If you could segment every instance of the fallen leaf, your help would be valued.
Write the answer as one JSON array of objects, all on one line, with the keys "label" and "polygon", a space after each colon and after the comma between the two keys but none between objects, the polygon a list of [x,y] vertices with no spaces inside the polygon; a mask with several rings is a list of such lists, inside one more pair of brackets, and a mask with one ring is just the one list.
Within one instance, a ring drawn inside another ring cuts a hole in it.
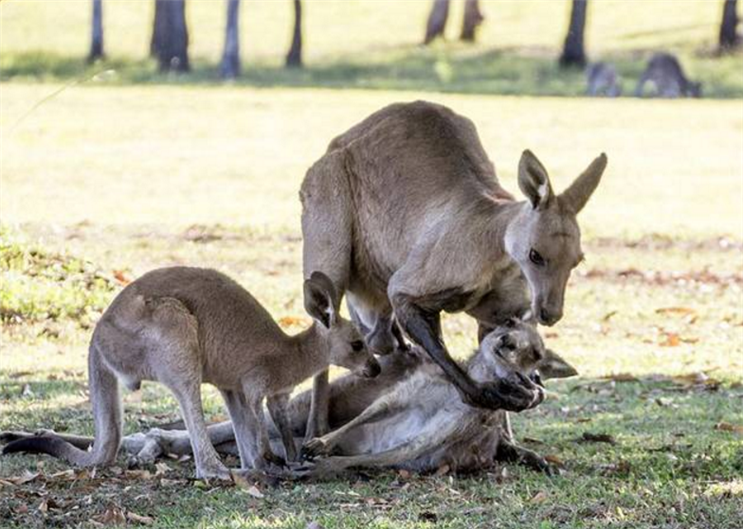
[{"label": "fallen leaf", "polygon": [[38,510],[42,513],[47,513],[48,511],[48,503],[46,499],[43,499],[38,508]]},{"label": "fallen leaf", "polygon": [[564,463],[558,456],[554,455],[545,455],[544,458],[546,461],[552,464],[557,466],[564,467]]},{"label": "fallen leaf", "polygon": [[152,474],[147,470],[128,470],[124,472],[125,477],[131,479],[138,479],[147,480],[152,479]]},{"label": "fallen leaf", "polygon": [[15,512],[18,514],[24,514],[28,513],[28,506],[25,504],[21,504],[15,508]]},{"label": "fallen leaf", "polygon": [[132,280],[128,278],[123,270],[114,270],[113,273],[114,278],[121,284],[124,285],[128,285],[131,281]]},{"label": "fallen leaf", "polygon": [[630,373],[618,373],[616,374],[612,374],[604,376],[601,378],[611,380],[617,382],[635,382],[639,379],[634,375]]},{"label": "fallen leaf", "polygon": [[666,307],[656,309],[655,312],[661,314],[673,314],[686,315],[695,314],[696,312],[695,310],[688,307],[676,306]]},{"label": "fallen leaf", "polygon": [[20,485],[36,480],[40,476],[40,472],[35,472],[33,473],[27,470],[25,470],[23,475],[18,477],[12,477],[7,479],[16,485]]},{"label": "fallen leaf", "polygon": [[401,469],[397,471],[399,477],[403,479],[409,479],[411,476],[411,472],[407,470],[403,469]]},{"label": "fallen leaf", "polygon": [[715,424],[714,429],[720,431],[732,432],[734,433],[743,434],[743,425],[736,425],[723,421]]},{"label": "fallen leaf", "polygon": [[615,445],[616,441],[614,437],[609,434],[602,433],[598,433],[584,432],[579,440],[581,442],[586,442],[605,443]]},{"label": "fallen leaf", "polygon": [[448,464],[445,464],[438,467],[434,474],[436,476],[443,476],[447,474],[450,470],[450,466]]},{"label": "fallen leaf", "polygon": [[93,520],[104,525],[126,525],[126,518],[122,509],[116,506],[109,507],[100,515],[93,517]]},{"label": "fallen leaf", "polygon": [[132,512],[127,512],[126,517],[131,521],[145,525],[150,525],[154,523],[154,519],[152,517],[140,515]]},{"label": "fallen leaf", "polygon": [[156,468],[155,476],[159,476],[171,471],[172,469],[166,463],[160,462],[155,464]]},{"label": "fallen leaf", "polygon": [[679,336],[675,333],[665,333],[665,338],[659,345],[662,347],[675,347],[680,345],[681,341]]},{"label": "fallen leaf", "polygon": [[538,439],[530,437],[524,437],[521,442],[532,444],[542,445],[545,443],[544,442]]},{"label": "fallen leaf", "polygon": [[48,476],[48,479],[64,479],[68,480],[75,479],[75,471],[72,469],[68,469],[66,470],[54,473]]},{"label": "fallen leaf", "polygon": [[543,491],[539,491],[528,501],[531,503],[541,503],[543,502],[548,498],[547,494]]},{"label": "fallen leaf", "polygon": [[305,322],[304,318],[300,317],[290,316],[286,316],[279,319],[278,322],[281,327],[304,326]]}]

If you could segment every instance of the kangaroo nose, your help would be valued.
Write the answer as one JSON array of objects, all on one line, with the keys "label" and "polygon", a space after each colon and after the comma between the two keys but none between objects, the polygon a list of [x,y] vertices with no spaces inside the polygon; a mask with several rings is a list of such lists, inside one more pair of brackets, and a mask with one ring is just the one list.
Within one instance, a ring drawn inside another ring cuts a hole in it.
[{"label": "kangaroo nose", "polygon": [[559,321],[562,315],[560,311],[552,311],[544,307],[542,307],[539,312],[539,319],[541,324],[550,326],[554,324]]},{"label": "kangaroo nose", "polygon": [[370,360],[366,365],[363,371],[363,375],[368,378],[374,378],[378,376],[381,371],[381,367],[379,363],[375,360]]}]

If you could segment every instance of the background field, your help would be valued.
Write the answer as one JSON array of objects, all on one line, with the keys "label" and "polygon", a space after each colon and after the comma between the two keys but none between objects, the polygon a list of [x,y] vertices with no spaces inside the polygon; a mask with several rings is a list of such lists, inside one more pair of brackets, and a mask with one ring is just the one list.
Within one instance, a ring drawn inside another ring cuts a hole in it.
[{"label": "background field", "polygon": [[[740,55],[719,59],[708,56],[719,11],[717,2],[683,2],[683,10],[662,2],[595,2],[589,25],[589,53],[614,56],[631,72],[633,60],[660,46],[680,52],[696,76],[711,71],[714,94],[733,100],[657,101],[502,96],[492,92],[567,95],[581,92],[581,74],[560,75],[552,65],[568,14],[564,2],[499,2],[485,5],[488,22],[476,47],[443,42],[430,51],[417,49],[428,2],[314,2],[307,7],[308,70],[291,74],[278,67],[288,38],[289,3],[247,2],[242,11],[246,78],[227,87],[217,83],[212,69],[221,48],[222,3],[189,1],[189,19],[198,71],[181,79],[159,76],[145,56],[151,3],[105,2],[110,63],[87,69],[79,64],[86,51],[88,2],[4,2],[0,11],[0,430],[46,428],[91,433],[92,427],[86,389],[86,343],[98,315],[125,283],[153,267],[177,264],[212,266],[230,274],[257,296],[291,333],[308,323],[301,304],[301,240],[297,191],[307,167],[320,156],[330,139],[382,105],[421,98],[443,103],[473,120],[506,188],[516,192],[515,169],[522,149],[532,148],[550,170],[556,189],[562,189],[600,151],[610,159],[604,181],[580,218],[587,260],[571,278],[564,320],[543,332],[548,343],[580,369],[580,378],[551,384],[552,399],[514,421],[519,441],[563,464],[563,475],[551,479],[511,465],[468,477],[365,475],[327,484],[288,484],[262,489],[258,499],[237,488],[191,482],[192,462],[170,462],[164,475],[126,474],[114,468],[91,475],[54,475],[67,467],[49,459],[0,457],[0,528],[88,524],[118,510],[154,518],[156,527],[303,527],[313,519],[328,527],[534,527],[679,527],[735,528],[743,515],[743,107],[743,66]],[[175,402],[161,387],[147,383],[141,392],[125,394],[127,433],[178,418]],[[444,329],[452,351],[463,359],[474,346],[474,325],[464,316],[447,316]],[[118,74],[72,86],[28,112],[66,84],[113,65]],[[213,420],[225,416],[216,392],[205,388],[208,412]],[[585,432],[612,434],[616,445],[578,442]],[[513,81],[489,74],[490,69],[516,72]],[[38,469],[42,474],[27,483],[15,479]]]}]

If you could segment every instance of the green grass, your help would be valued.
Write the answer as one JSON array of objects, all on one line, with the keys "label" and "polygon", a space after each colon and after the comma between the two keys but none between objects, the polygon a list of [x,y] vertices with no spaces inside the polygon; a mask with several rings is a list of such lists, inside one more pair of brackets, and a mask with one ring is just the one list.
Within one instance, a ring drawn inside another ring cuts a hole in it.
[{"label": "green grass", "polygon": [[[447,41],[427,48],[419,46],[427,13],[428,1],[379,3],[367,0],[350,2],[337,1],[307,2],[305,26],[305,70],[286,70],[282,65],[291,27],[290,2],[252,1],[241,10],[241,42],[245,74],[235,83],[239,86],[352,88],[437,91],[467,93],[573,96],[585,93],[583,72],[559,70],[556,63],[567,23],[569,1],[520,2],[516,1],[483,2],[486,21],[474,46],[456,41],[461,17],[459,1],[453,4]],[[87,50],[89,6],[86,2],[26,2],[7,0],[0,7],[0,80],[26,82],[30,80],[63,81],[86,79],[104,70],[116,70],[105,82],[109,84],[219,84],[218,66],[223,38],[224,5],[212,2],[190,2],[187,9],[194,71],[186,76],[160,75],[146,53],[152,16],[151,2],[106,4],[104,16],[107,61],[89,67],[84,60]],[[718,2],[686,0],[680,10],[670,1],[635,2],[605,1],[592,5],[586,35],[590,58],[615,62],[623,80],[624,92],[630,95],[650,53],[663,49],[678,54],[691,77],[703,80],[705,97],[734,99],[743,96],[743,54],[716,57],[714,50],[720,15]]]},{"label": "green grass", "polygon": [[[549,384],[553,397],[535,410],[515,417],[516,437],[529,447],[564,461],[564,475],[550,478],[510,465],[473,476],[404,477],[390,473],[356,476],[324,484],[290,484],[261,488],[266,498],[255,498],[236,488],[194,485],[192,462],[169,462],[170,472],[149,480],[107,469],[94,478],[51,476],[67,467],[48,458],[0,457],[0,481],[40,469],[42,476],[24,485],[0,484],[0,527],[78,526],[114,507],[155,519],[154,527],[256,527],[303,528],[314,519],[326,527],[683,528],[738,528],[743,514],[743,437],[719,425],[743,425],[743,158],[743,114],[737,101],[645,101],[493,96],[502,93],[572,95],[582,91],[582,74],[557,72],[554,62],[567,19],[567,2],[486,2],[487,22],[475,47],[447,41],[425,50],[417,47],[428,2],[315,2],[307,5],[307,69],[289,73],[279,66],[288,39],[290,3],[244,2],[242,34],[246,76],[235,84],[217,87],[215,68],[221,46],[222,2],[188,2],[196,71],[187,77],[161,77],[145,58],[151,2],[104,2],[109,61],[88,69],[84,64],[89,3],[4,0],[0,5],[0,425],[0,429],[52,429],[92,433],[85,365],[91,324],[126,281],[160,265],[187,264],[219,268],[248,288],[278,318],[290,315],[288,331],[297,332],[307,321],[301,302],[301,239],[297,191],[305,171],[322,153],[330,139],[375,110],[394,101],[428,98],[449,106],[473,120],[506,188],[518,193],[514,174],[521,151],[529,147],[542,159],[559,191],[602,150],[609,154],[609,167],[598,191],[580,217],[587,260],[571,277],[564,320],[543,332],[547,343],[580,369],[579,379]],[[658,47],[678,52],[692,75],[707,80],[712,97],[742,97],[741,56],[711,57],[719,2],[612,2],[592,2],[587,38],[591,57],[615,59],[626,78],[638,75],[641,58]],[[127,433],[177,418],[177,404],[162,386],[146,383],[140,393],[125,393]],[[475,325],[464,316],[445,316],[444,330],[452,352],[462,359],[475,344]],[[218,393],[205,387],[206,410],[211,420],[225,417]],[[584,432],[612,434],[617,445],[576,442]],[[63,88],[67,84],[109,67],[117,73]],[[451,37],[459,22],[460,2],[454,2]]]}]

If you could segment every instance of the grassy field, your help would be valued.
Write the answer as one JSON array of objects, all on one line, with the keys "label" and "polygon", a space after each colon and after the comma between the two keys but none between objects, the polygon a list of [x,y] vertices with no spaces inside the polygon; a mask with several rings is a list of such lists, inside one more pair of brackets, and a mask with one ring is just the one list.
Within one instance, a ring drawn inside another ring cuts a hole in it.
[{"label": "grassy field", "polygon": [[[588,42],[592,56],[616,59],[623,73],[634,75],[641,68],[636,59],[659,47],[679,52],[693,75],[712,79],[708,94],[733,100],[656,101],[502,96],[506,93],[569,95],[582,91],[582,74],[558,74],[553,63],[567,18],[567,2],[485,2],[488,22],[474,48],[447,41],[427,51],[417,47],[429,2],[311,2],[307,8],[307,65],[304,72],[286,72],[280,66],[289,31],[290,3],[244,2],[242,14],[245,79],[218,87],[214,68],[221,46],[222,2],[187,2],[197,71],[187,77],[160,77],[145,57],[152,3],[105,1],[109,62],[88,69],[81,61],[86,51],[89,2],[2,1],[0,9],[0,430],[49,428],[72,432],[93,432],[86,383],[86,343],[99,314],[126,282],[155,267],[180,264],[216,267],[238,279],[293,333],[309,323],[302,307],[298,187],[306,170],[333,137],[386,103],[423,98],[445,104],[473,120],[506,188],[518,193],[514,175],[521,151],[529,147],[542,159],[559,191],[602,150],[610,157],[603,183],[581,216],[586,260],[571,278],[563,321],[543,333],[547,342],[580,370],[580,378],[550,384],[551,399],[514,419],[518,441],[562,464],[562,475],[549,478],[512,465],[489,469],[475,476],[360,474],[330,483],[260,485],[261,498],[239,488],[194,482],[192,462],[166,461],[168,466],[127,473],[125,464],[95,473],[63,473],[68,467],[48,458],[0,457],[0,527],[89,527],[146,516],[158,527],[236,528],[240,527],[303,528],[313,520],[328,528],[680,528],[737,529],[743,516],[743,119],[741,56],[710,57],[720,5],[716,2],[613,2],[592,2]],[[140,392],[125,394],[127,433],[178,418],[176,403],[161,386],[146,383]],[[453,353],[463,359],[475,345],[475,328],[466,317],[446,316],[445,333]],[[205,387],[206,408],[211,420],[225,417],[217,392]],[[609,434],[615,444],[580,442],[584,433]],[[64,87],[108,67],[117,74]],[[460,2],[455,2],[450,36],[458,29]]]},{"label": "grassy field", "polygon": [[[502,0],[481,2],[486,19],[475,45],[458,43],[463,2],[453,2],[446,41],[426,48],[420,46],[430,2],[418,0],[379,3],[374,0],[329,0],[305,2],[305,70],[284,70],[283,58],[289,44],[292,19],[291,2],[255,1],[243,4],[240,22],[244,75],[236,84],[260,87],[338,87],[504,94],[573,96],[585,93],[584,75],[581,71],[563,72],[555,65],[569,17],[569,0]],[[0,6],[0,80],[9,81],[85,79],[104,69],[116,70],[107,83],[219,84],[217,67],[223,43],[224,6],[222,2],[191,0],[186,4],[194,72],[186,77],[158,76],[154,63],[147,58],[154,3],[107,0],[104,9],[105,43],[108,60],[89,67],[83,61],[88,50],[90,2],[79,0],[4,0]],[[721,12],[721,2],[708,0],[664,0],[644,1],[604,0],[591,4],[586,34],[587,49],[591,60],[614,61],[623,79],[624,92],[631,95],[648,56],[661,49],[677,53],[692,78],[704,80],[704,95],[716,98],[743,97],[743,55],[739,53],[718,58],[714,53]]]}]

